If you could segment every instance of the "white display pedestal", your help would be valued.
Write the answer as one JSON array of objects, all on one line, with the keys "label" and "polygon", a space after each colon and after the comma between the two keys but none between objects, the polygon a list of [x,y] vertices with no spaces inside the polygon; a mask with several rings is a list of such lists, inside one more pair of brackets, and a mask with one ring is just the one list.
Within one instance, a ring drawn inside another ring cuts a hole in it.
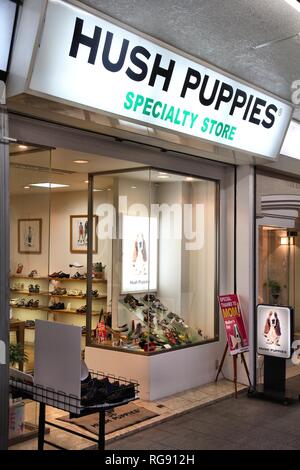
[{"label": "white display pedestal", "polygon": [[225,346],[218,342],[204,345],[200,345],[150,356],[129,353],[122,351],[106,349],[99,347],[86,347],[85,358],[88,368],[105,372],[118,376],[124,376],[128,378],[136,380],[140,385],[140,399],[152,401],[168,396],[214,381],[216,373],[216,360],[220,355],[220,349]]}]

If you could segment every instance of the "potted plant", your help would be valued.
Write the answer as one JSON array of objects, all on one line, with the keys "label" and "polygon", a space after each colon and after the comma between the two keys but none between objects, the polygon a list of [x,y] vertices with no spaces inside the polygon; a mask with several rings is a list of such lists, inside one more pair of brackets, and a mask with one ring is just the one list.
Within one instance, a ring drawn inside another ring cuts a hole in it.
[{"label": "potted plant", "polygon": [[265,285],[270,289],[271,299],[272,297],[272,302],[276,305],[280,296],[281,290],[282,289],[280,284],[278,281],[272,280],[268,280],[266,284]]},{"label": "potted plant", "polygon": [[103,265],[102,262],[97,262],[93,264],[93,271],[95,278],[102,279],[104,279],[106,265]]},{"label": "potted plant", "polygon": [[28,361],[28,357],[24,350],[23,346],[19,343],[15,344],[10,344],[9,347],[9,358],[11,366],[13,367],[21,362],[26,362]]}]

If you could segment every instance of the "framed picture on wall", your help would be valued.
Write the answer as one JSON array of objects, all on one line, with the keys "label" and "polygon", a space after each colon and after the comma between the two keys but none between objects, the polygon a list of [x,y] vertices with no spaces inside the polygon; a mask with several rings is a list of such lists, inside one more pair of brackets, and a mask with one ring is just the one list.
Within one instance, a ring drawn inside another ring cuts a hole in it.
[{"label": "framed picture on wall", "polygon": [[41,254],[42,248],[42,219],[18,219],[18,252],[22,254]]},{"label": "framed picture on wall", "polygon": [[[70,253],[78,253],[85,254],[87,253],[88,235],[88,215],[70,215]],[[94,215],[93,218],[93,253],[97,253],[98,249],[98,240],[96,231],[98,222],[98,216]]]}]

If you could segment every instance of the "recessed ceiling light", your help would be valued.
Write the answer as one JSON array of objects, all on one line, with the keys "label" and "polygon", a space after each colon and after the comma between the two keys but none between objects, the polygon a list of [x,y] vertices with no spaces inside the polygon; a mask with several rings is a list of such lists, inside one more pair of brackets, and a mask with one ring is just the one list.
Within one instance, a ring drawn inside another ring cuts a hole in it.
[{"label": "recessed ceiling light", "polygon": [[170,177],[170,176],[165,174],[162,174],[158,175],[158,178],[163,179],[169,179]]},{"label": "recessed ceiling light", "polygon": [[194,181],[194,178],[192,177],[186,177],[185,180],[188,181]]},{"label": "recessed ceiling light", "polygon": [[107,191],[111,191],[111,188],[107,188]]},{"label": "recessed ceiling light", "polygon": [[53,189],[54,188],[65,188],[71,186],[69,185],[53,183],[49,183],[49,182],[47,183],[37,183],[31,184],[28,186],[33,187],[49,188]]},{"label": "recessed ceiling light", "polygon": [[87,180],[85,180],[84,183],[88,184],[90,182]]},{"label": "recessed ceiling light", "polygon": [[102,189],[93,189],[93,192],[101,192],[104,190]]},{"label": "recessed ceiling light", "polygon": [[137,189],[137,187],[135,186],[131,186],[131,189]]},{"label": "recessed ceiling light", "polygon": [[26,150],[29,148],[27,147],[29,146],[20,144],[19,146],[18,144],[18,148],[21,150]]},{"label": "recessed ceiling light", "polygon": [[299,0],[285,0],[285,2],[289,4],[289,5],[293,7],[299,12],[300,12],[300,4]]},{"label": "recessed ceiling light", "polygon": [[167,173],[165,172],[161,172],[160,170],[159,174],[162,175],[167,175]]},{"label": "recessed ceiling light", "polygon": [[87,160],[77,159],[79,160],[73,160],[73,163],[80,164],[86,164],[90,162]]},{"label": "recessed ceiling light", "polygon": [[24,189],[28,190],[29,188],[30,190],[30,186],[24,186]]}]

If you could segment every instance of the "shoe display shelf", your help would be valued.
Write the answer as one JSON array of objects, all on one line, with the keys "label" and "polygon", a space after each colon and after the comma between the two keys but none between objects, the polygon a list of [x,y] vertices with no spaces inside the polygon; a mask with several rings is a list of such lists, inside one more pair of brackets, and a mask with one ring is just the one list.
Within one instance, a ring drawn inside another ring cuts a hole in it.
[{"label": "shoe display shelf", "polygon": [[[106,412],[118,407],[125,405],[139,398],[139,384],[133,380],[128,380],[123,377],[119,377],[101,372],[90,370],[91,377],[100,380],[107,379],[113,382],[119,382],[119,384],[130,398],[119,399],[121,401],[106,402],[99,404],[84,406],[81,403],[81,398],[35,384],[26,382],[14,377],[10,377],[9,384],[13,398],[20,397],[29,399],[39,403],[38,449],[40,451],[44,450],[44,444],[48,444],[60,450],[68,450],[45,439],[46,429],[46,424],[61,430],[83,438],[97,444],[98,451],[105,451],[105,422]],[[50,406],[57,409],[70,413],[70,418],[78,418],[92,414],[98,413],[99,417],[99,432],[98,439],[91,437],[59,424],[47,421],[46,418],[46,406]],[[130,390],[130,394],[126,390]]]},{"label": "shoe display shelf", "polygon": [[[83,278],[56,278],[48,276],[28,276],[20,274],[15,274],[10,277],[11,281],[11,298],[39,299],[40,305],[36,307],[22,305],[10,304],[13,314],[13,318],[20,318],[25,321],[39,319],[68,322],[72,316],[74,323],[84,326],[81,319],[84,318],[85,323],[86,312],[77,311],[82,305],[82,300],[86,299],[86,295],[53,294],[54,284],[62,286],[67,282],[69,290],[75,287],[79,290],[84,290],[84,285],[88,281]],[[97,296],[93,296],[93,301],[98,302],[95,304],[95,309],[92,313],[93,318],[95,318],[95,324],[103,303],[106,309],[107,299],[106,291],[107,287],[107,280],[94,278],[92,282],[98,285],[99,293]],[[61,303],[65,300],[72,304],[72,308],[54,309],[49,307],[49,303],[51,299],[58,299]],[[31,343],[35,340],[33,334],[35,328],[33,325],[29,326],[25,325],[25,329],[29,331],[25,342]],[[37,283],[40,289],[39,292],[29,292],[29,287],[32,283],[34,287]],[[23,288],[15,288],[16,284]],[[78,320],[74,321],[77,316]]]}]

